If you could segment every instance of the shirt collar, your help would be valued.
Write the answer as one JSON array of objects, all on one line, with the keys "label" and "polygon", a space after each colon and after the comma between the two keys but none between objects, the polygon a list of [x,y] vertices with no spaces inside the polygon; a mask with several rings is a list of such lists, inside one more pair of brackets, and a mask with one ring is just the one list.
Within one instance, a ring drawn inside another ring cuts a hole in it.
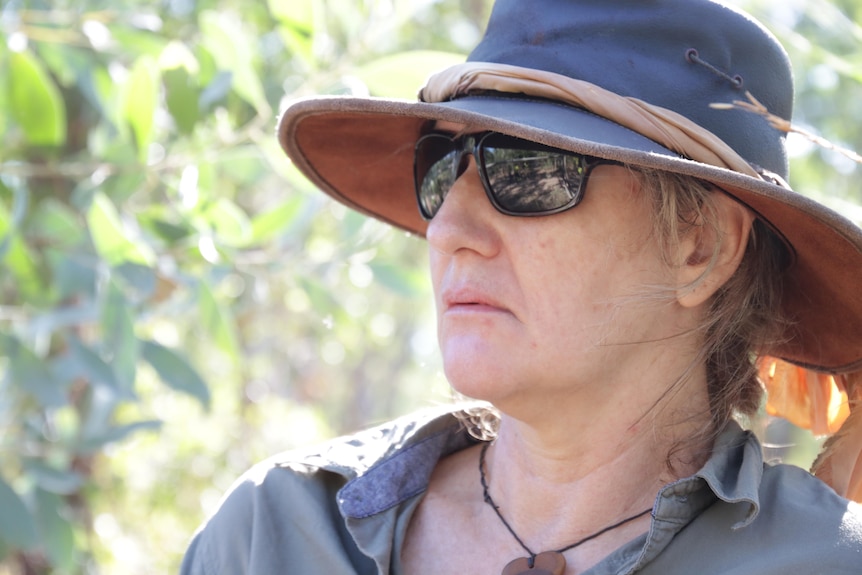
[{"label": "shirt collar", "polygon": [[[477,442],[467,431],[461,417],[453,412],[431,411],[330,443],[327,448],[303,462],[343,476],[346,483],[338,493],[338,506],[359,549],[375,561],[380,572],[389,572],[395,549],[400,548],[419,495],[426,489],[432,472],[441,458]],[[649,531],[616,551],[603,563],[615,573],[632,573],[656,557],[670,542],[677,533],[718,500],[730,503],[727,510],[735,520],[733,528],[738,529],[750,524],[759,512],[758,492],[763,469],[759,442],[751,432],[744,431],[735,423],[730,423],[716,440],[711,457],[696,474],[665,486],[656,497]]]},{"label": "shirt collar", "polygon": [[[747,526],[756,518],[760,509],[759,490],[763,472],[762,448],[753,432],[743,430],[738,423],[733,421],[728,423],[715,442],[711,456],[700,470],[691,476],[669,484],[662,489],[656,504],[656,517],[664,513],[666,519],[686,524],[716,499],[732,504],[740,510],[740,519],[732,527],[737,529]],[[673,500],[685,503],[682,507],[672,505]]]},{"label": "shirt collar", "polygon": [[426,490],[432,472],[441,458],[477,442],[467,431],[460,414],[449,410],[431,409],[349,437],[329,443],[319,453],[303,461],[317,467],[340,475],[348,481],[338,494],[338,505],[344,517],[358,519],[381,513]]},{"label": "shirt collar", "polygon": [[[333,442],[315,456],[305,461],[343,476],[348,481],[339,493],[339,506],[345,517],[361,518],[380,513],[422,492],[427,486],[429,478],[440,458],[477,442],[467,432],[458,413],[449,411],[431,410],[353,436],[347,441],[342,440]],[[711,456],[700,470],[693,475],[665,486],[657,498],[653,515],[658,519],[685,525],[717,498],[740,507],[741,519],[734,525],[735,529],[748,525],[756,518],[760,508],[758,492],[763,472],[763,463],[760,444],[752,432],[743,430],[736,422],[730,422],[716,440]]]}]

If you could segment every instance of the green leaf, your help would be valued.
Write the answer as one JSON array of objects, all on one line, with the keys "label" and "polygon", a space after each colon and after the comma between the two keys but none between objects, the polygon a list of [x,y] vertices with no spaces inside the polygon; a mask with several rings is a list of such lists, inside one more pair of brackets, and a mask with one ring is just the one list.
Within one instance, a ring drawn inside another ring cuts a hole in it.
[{"label": "green leaf", "polygon": [[38,541],[38,536],[35,523],[31,514],[21,497],[0,477],[0,518],[0,539],[9,543],[13,546],[28,548],[35,546]]},{"label": "green leaf", "polygon": [[44,286],[35,263],[35,258],[20,236],[16,235],[11,238],[10,245],[4,259],[6,265],[15,277],[17,287],[25,300],[33,301],[43,299],[47,294],[43,292]]},{"label": "green leaf", "polygon": [[[72,447],[75,453],[88,454],[101,448],[105,443],[102,438],[109,436],[121,398],[112,390],[105,386],[91,386],[87,388],[79,407],[79,415],[80,423],[78,432],[72,439]],[[65,372],[75,374],[78,368],[66,355],[65,363],[69,365]]]},{"label": "green leaf", "polygon": [[114,82],[108,69],[103,66],[93,68],[92,64],[87,74],[83,78],[80,85],[83,93],[90,99],[96,109],[100,110],[106,119],[115,127],[124,125],[121,113],[120,89]]},{"label": "green leaf", "polygon": [[166,92],[166,102],[168,110],[174,119],[177,127],[182,134],[188,135],[192,133],[199,117],[199,104],[200,90],[193,76],[184,68],[173,68],[164,72],[163,76]]},{"label": "green leaf", "polygon": [[310,301],[314,310],[321,315],[325,315],[330,313],[334,310],[338,309],[339,305],[328,288],[322,284],[319,278],[310,275],[299,278],[299,283],[301,288]]},{"label": "green leaf", "polygon": [[371,94],[376,96],[411,99],[415,100],[419,90],[430,75],[452,65],[464,62],[465,56],[461,54],[433,51],[408,51],[384,57],[366,64],[358,68],[355,73],[368,87]]},{"label": "green leaf", "polygon": [[140,302],[149,299],[153,294],[157,286],[157,279],[155,271],[150,267],[134,263],[127,262],[115,267],[114,272],[118,281],[117,285],[123,288],[122,293],[129,297],[133,302]]},{"label": "green leaf", "polygon": [[118,380],[117,376],[112,368],[96,351],[74,336],[69,336],[67,340],[69,361],[64,365],[68,368],[73,365],[77,375],[87,380],[94,386],[104,386],[110,389],[112,393],[131,398],[133,395],[130,390],[124,389]]},{"label": "green leaf", "polygon": [[113,38],[122,48],[124,53],[131,54],[140,54],[155,58],[159,56],[164,50],[170,41],[164,37],[148,31],[138,30],[125,24],[126,19],[118,19],[118,22],[123,22],[123,25],[116,25],[110,26],[111,33]]},{"label": "green leaf", "polygon": [[41,489],[52,493],[63,495],[68,495],[74,493],[80,489],[84,483],[84,479],[80,474],[73,471],[57,469],[48,465],[40,460],[32,459],[24,460],[24,466],[27,476],[36,482]]},{"label": "green leaf", "polygon": [[177,40],[173,40],[167,44],[159,56],[158,61],[160,67],[164,70],[168,70],[181,68],[192,74],[197,74],[200,70],[200,65],[196,57],[186,44]]},{"label": "green leaf", "polygon": [[300,57],[308,67],[313,67],[314,63],[313,52],[315,15],[320,14],[322,6],[320,0],[268,0],[268,5],[272,14],[280,23],[277,29],[288,51]]},{"label": "green leaf", "polygon": [[[9,104],[9,90],[4,89],[0,89],[0,109],[5,112],[0,113],[0,134],[8,134],[8,116]],[[8,57],[8,53],[4,42],[0,42],[0,86],[11,86],[11,78],[6,61]],[[2,561],[2,544],[0,544],[0,561]]]},{"label": "green leaf", "polygon": [[212,105],[225,99],[230,91],[233,81],[233,74],[229,71],[219,71],[202,91],[199,98],[199,107],[202,109],[210,108]]},{"label": "green leaf", "polygon": [[141,431],[154,431],[161,428],[163,422],[156,420],[145,420],[117,426],[110,426],[106,428],[99,434],[88,434],[77,448],[82,453],[91,453],[104,448],[106,445],[119,442],[124,440],[132,434]]},{"label": "green leaf", "polygon": [[315,7],[318,3],[318,0],[267,0],[267,4],[272,15],[276,19],[310,36],[313,30]]},{"label": "green leaf", "polygon": [[124,117],[133,130],[140,160],[146,161],[149,149],[149,145],[153,138],[153,132],[155,113],[158,103],[159,89],[159,70],[155,59],[150,56],[145,56],[138,59],[133,66],[124,91],[122,111]]},{"label": "green leaf", "polygon": [[426,286],[424,273],[420,273],[415,269],[411,269],[401,265],[396,265],[372,262],[369,265],[373,272],[376,281],[394,292],[403,296],[410,297],[423,293]]},{"label": "green leaf", "polygon": [[35,265],[34,258],[26,244],[17,231],[13,215],[6,211],[5,206],[0,204],[0,241],[0,261],[12,274],[15,278],[17,288],[26,298],[37,299],[43,289],[42,280]]},{"label": "green leaf", "polygon": [[102,192],[96,192],[87,215],[88,227],[97,252],[111,265],[117,265],[127,262],[147,265],[156,260],[152,251],[146,244],[141,242],[137,243],[130,238],[120,219],[118,211],[111,201]]},{"label": "green leaf", "polygon": [[226,198],[219,198],[218,200],[210,204],[202,215],[219,240],[228,245],[238,247],[245,245],[251,237],[251,225],[246,214],[234,203]]},{"label": "green leaf", "polygon": [[141,348],[142,356],[155,370],[163,381],[171,388],[190,395],[198,400],[204,408],[208,409],[210,402],[210,393],[206,384],[195,369],[179,353],[153,341],[143,341]]},{"label": "green leaf", "polygon": [[265,242],[280,234],[288,233],[295,223],[299,221],[303,208],[307,203],[307,199],[299,195],[294,195],[285,201],[271,209],[256,216],[251,222],[252,236],[252,243],[258,243]]},{"label": "green leaf", "polygon": [[122,388],[132,390],[134,386],[139,349],[138,341],[135,335],[133,312],[123,294],[116,284],[112,282],[105,300],[102,316],[103,345],[110,359],[110,363],[119,384]]},{"label": "green leaf", "polygon": [[193,228],[183,221],[169,221],[178,219],[165,214],[162,206],[152,206],[147,212],[138,215],[139,224],[161,240],[171,245],[189,236],[193,233]]},{"label": "green leaf", "polygon": [[256,144],[252,145],[236,146],[230,150],[226,150],[218,156],[215,167],[222,178],[227,177],[233,182],[249,186],[263,179],[267,171],[266,159]]},{"label": "green leaf", "polygon": [[39,236],[41,240],[55,248],[69,247],[79,243],[85,236],[79,217],[66,206],[53,198],[48,198],[39,202],[34,208],[30,224],[31,233]]},{"label": "green leaf", "polygon": [[31,195],[26,185],[21,179],[12,177],[6,178],[0,177],[0,189],[11,191],[12,195],[12,209],[10,213],[4,204],[0,202],[0,260],[6,260],[7,264],[17,276],[19,280],[26,279],[31,282],[39,282],[38,277],[26,244],[19,236],[19,229],[28,211]]},{"label": "green leaf", "polygon": [[66,385],[57,378],[46,362],[25,346],[16,338],[10,335],[0,333],[0,350],[8,359],[8,370],[6,375],[16,387],[36,398],[40,405],[44,407],[61,407],[67,402]]},{"label": "green leaf", "polygon": [[22,129],[29,144],[39,146],[60,146],[66,142],[66,112],[62,95],[50,76],[33,54],[28,51],[10,53],[9,83],[7,83],[12,117]]},{"label": "green leaf", "polygon": [[54,567],[62,571],[72,570],[75,554],[74,530],[70,522],[66,517],[68,513],[67,506],[64,500],[55,493],[42,490],[35,490],[35,517],[41,541]]},{"label": "green leaf", "polygon": [[88,66],[92,66],[93,61],[87,51],[79,48],[67,45],[63,43],[40,42],[34,43],[32,47],[40,61],[61,86],[71,86],[75,83],[77,75],[85,71]]},{"label": "green leaf", "polygon": [[17,229],[27,215],[30,201],[30,194],[27,188],[23,185],[14,185],[10,186],[13,193],[13,202],[11,216],[10,226]]},{"label": "green leaf", "polygon": [[[314,43],[315,15],[323,13],[320,0],[269,0],[268,4],[273,16],[281,23],[276,28],[288,53],[307,68],[312,70],[318,68],[318,64],[314,56]],[[316,21],[323,21],[322,17]]]},{"label": "green leaf", "polygon": [[0,262],[6,261],[8,255],[15,250],[20,250],[22,247],[21,241],[17,234],[17,230],[9,224],[11,219],[4,205],[0,202]]},{"label": "green leaf", "polygon": [[78,298],[91,299],[95,296],[97,281],[97,271],[101,263],[94,253],[68,252],[51,249],[48,253],[53,273],[53,284],[58,291],[58,299],[62,300],[74,296]]},{"label": "green leaf", "polygon": [[232,88],[236,94],[254,107],[260,115],[267,116],[271,113],[260,78],[255,69],[254,62],[256,39],[243,28],[238,20],[225,13],[206,11],[200,15],[200,29],[203,36],[202,42],[218,64],[220,69],[230,71],[233,77]]},{"label": "green leaf", "polygon": [[198,300],[201,320],[206,333],[210,334],[217,345],[234,359],[238,358],[238,341],[235,322],[228,306],[223,304],[217,300],[210,286],[206,282],[201,281],[198,288]]},{"label": "green leaf", "polygon": [[347,213],[343,220],[343,225],[340,230],[341,236],[348,241],[354,241],[357,235],[368,222],[370,217],[352,210],[347,212]]},{"label": "green leaf", "polygon": [[[81,199],[88,198],[83,206],[89,206],[95,193],[100,191],[119,206],[136,194],[140,194],[145,186],[148,175],[146,169],[136,169],[109,177],[102,183],[93,187],[89,193],[84,190],[79,191]],[[134,163],[135,155],[128,152],[132,149],[128,146],[116,149],[116,155],[111,156],[112,161],[122,165],[128,165]]]},{"label": "green leaf", "polygon": [[47,311],[34,317],[26,327],[26,332],[34,338],[48,336],[61,329],[69,327],[77,327],[94,321],[98,318],[99,310],[95,303],[91,300],[84,300],[77,305],[61,306],[51,308]]}]

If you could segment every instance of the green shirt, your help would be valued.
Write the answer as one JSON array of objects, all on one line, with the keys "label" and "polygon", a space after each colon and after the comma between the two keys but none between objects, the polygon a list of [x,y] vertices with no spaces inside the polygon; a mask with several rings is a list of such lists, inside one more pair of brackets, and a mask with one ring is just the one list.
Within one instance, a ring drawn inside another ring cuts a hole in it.
[{"label": "green shirt", "polygon": [[[291,575],[404,574],[400,564],[400,551],[411,516],[426,489],[431,472],[440,458],[475,443],[452,412],[418,414],[351,436],[340,438],[310,451],[285,453],[255,466],[233,486],[212,518],[194,536],[181,568],[182,575]],[[718,439],[711,457],[698,473],[665,486],[656,497],[649,532],[622,546],[582,575],[639,574],[643,575],[710,574],[745,575],[862,575],[862,506],[843,499],[822,482],[796,466],[763,464],[760,445],[754,435],[731,423]]]}]

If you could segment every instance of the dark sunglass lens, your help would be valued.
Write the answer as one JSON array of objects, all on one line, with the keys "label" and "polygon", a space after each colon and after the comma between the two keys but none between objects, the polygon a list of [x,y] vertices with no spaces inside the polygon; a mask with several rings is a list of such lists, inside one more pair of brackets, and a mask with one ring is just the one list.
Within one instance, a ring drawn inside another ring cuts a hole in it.
[{"label": "dark sunglass lens", "polygon": [[557,211],[578,201],[585,170],[585,162],[582,156],[557,151],[523,141],[488,138],[482,144],[482,155],[485,173],[493,195],[500,207],[509,212],[520,214],[543,213]]},{"label": "dark sunglass lens", "polygon": [[455,142],[447,136],[439,134],[429,134],[420,139],[416,146],[414,162],[414,174],[417,197],[421,213],[427,219],[433,218],[441,206],[446,195],[456,180],[460,151],[455,149]]}]

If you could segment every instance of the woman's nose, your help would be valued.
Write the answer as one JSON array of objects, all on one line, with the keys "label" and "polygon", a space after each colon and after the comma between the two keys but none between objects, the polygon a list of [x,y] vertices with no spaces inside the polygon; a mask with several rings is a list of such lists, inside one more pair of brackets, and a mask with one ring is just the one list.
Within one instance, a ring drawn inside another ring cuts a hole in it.
[{"label": "woman's nose", "polygon": [[452,186],[438,211],[428,224],[426,235],[429,246],[433,249],[446,254],[453,254],[460,249],[470,249],[485,256],[493,255],[496,249],[497,231],[494,224],[496,218],[504,217],[491,204],[486,194],[474,161],[471,157],[469,164]]}]

